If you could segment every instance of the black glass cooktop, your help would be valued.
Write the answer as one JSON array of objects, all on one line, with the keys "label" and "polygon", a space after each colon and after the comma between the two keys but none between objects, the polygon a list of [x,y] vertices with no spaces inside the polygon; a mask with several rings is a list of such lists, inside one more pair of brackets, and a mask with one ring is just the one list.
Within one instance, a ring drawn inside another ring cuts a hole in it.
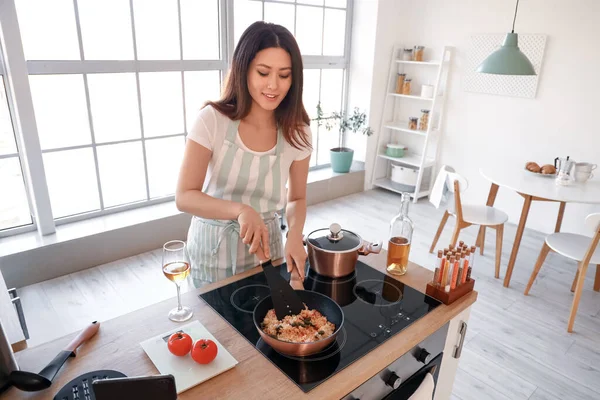
[{"label": "black glass cooktop", "polygon": [[[333,279],[321,276],[308,269],[304,285],[305,289],[320,292],[334,299],[342,308],[345,320],[342,328],[333,344],[319,353],[304,357],[296,357],[284,355],[277,352],[262,340],[253,322],[253,311],[256,304],[270,293],[263,273],[262,272],[198,296],[204,300],[267,358],[301,388],[305,392],[309,391],[378,346],[439,305],[440,302],[358,261],[355,273],[343,278]],[[280,273],[289,280],[285,264],[280,269]]]}]

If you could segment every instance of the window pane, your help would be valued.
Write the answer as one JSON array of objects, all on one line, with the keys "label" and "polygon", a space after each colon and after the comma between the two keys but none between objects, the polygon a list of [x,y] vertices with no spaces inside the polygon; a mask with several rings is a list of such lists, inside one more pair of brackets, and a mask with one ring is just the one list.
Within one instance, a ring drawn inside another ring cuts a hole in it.
[{"label": "window pane", "polygon": [[323,55],[336,55],[340,56],[344,55],[345,32],[346,24],[346,11],[330,9],[326,9],[325,12],[324,35],[323,42]]},{"label": "window pane", "polygon": [[97,151],[102,194],[105,208],[147,199],[146,197],[145,174],[143,160],[142,146],[141,142],[136,142],[112,145],[98,146]]},{"label": "window pane", "polygon": [[335,111],[340,112],[342,107],[343,84],[344,70],[340,69],[322,69],[321,90],[321,104],[324,115],[328,115]]},{"label": "window pane", "polygon": [[323,13],[323,9],[317,7],[297,6],[296,19],[296,36],[302,55],[321,55],[322,51]]},{"label": "window pane", "polygon": [[324,126],[319,127],[319,134],[318,140],[319,141],[315,140],[319,149],[318,155],[317,164],[321,165],[330,163],[330,149],[333,148],[339,147],[339,124],[334,124],[330,131],[326,130]]},{"label": "window pane", "polygon": [[17,0],[16,5],[25,57],[29,60],[80,60],[80,55],[72,0]]},{"label": "window pane", "polygon": [[[358,132],[356,133],[348,132],[350,133],[346,133],[346,145],[354,150],[354,160],[361,161],[365,162],[366,160],[367,138],[369,137]],[[374,125],[370,125],[372,129]]]},{"label": "window pane", "polygon": [[120,73],[118,74],[89,74],[88,79],[90,103],[96,143],[112,141],[117,141],[136,138],[141,138],[141,134],[135,73]]},{"label": "window pane", "polygon": [[145,60],[167,60],[180,59],[179,28],[177,2],[176,0],[134,0],[134,14],[136,37],[138,59]]},{"label": "window pane", "polygon": [[181,72],[152,72],[150,73],[140,73],[140,84],[144,134],[145,137],[182,133],[184,132],[183,121],[183,101]]},{"label": "window pane", "polygon": [[235,0],[234,5],[234,42],[236,45],[243,33],[251,24],[262,19],[262,3],[258,1],[242,0]]},{"label": "window pane", "polygon": [[334,7],[345,8],[347,7],[347,3],[346,0],[325,0],[325,5],[327,6]]},{"label": "window pane", "polygon": [[294,28],[295,6],[293,5],[282,4],[272,3],[264,3],[264,21],[270,22],[281,25],[285,27],[294,35]]},{"label": "window pane", "polygon": [[43,154],[43,159],[53,214],[54,218],[59,218],[100,209],[93,153],[91,148],[80,149],[47,153]]},{"label": "window pane", "polygon": [[209,59],[207,60],[219,59],[219,19],[218,0],[205,0],[201,1],[195,0],[181,0],[181,16],[183,47],[183,59]]},{"label": "window pane", "polygon": [[319,99],[320,81],[320,69],[304,69],[303,96],[303,103],[306,110],[308,114],[311,119],[316,118],[317,114],[316,109]]},{"label": "window pane", "polygon": [[149,140],[145,142],[146,148],[146,157],[147,161],[150,190],[150,197],[153,198],[174,194],[175,190],[184,149],[185,141],[183,136],[170,138]]},{"label": "window pane", "polygon": [[185,80],[185,100],[187,127],[189,130],[196,118],[197,113],[207,100],[217,100],[220,95],[220,71],[186,71],[184,76]]},{"label": "window pane", "polygon": [[91,143],[91,139],[83,79],[82,75],[30,75],[29,77],[34,108],[36,121],[42,149],[56,148],[87,144]]},{"label": "window pane", "polygon": [[300,3],[314,5],[323,5],[324,3],[324,1],[322,0],[297,0],[297,3]]},{"label": "window pane", "polygon": [[[340,112],[342,108],[343,82],[344,70],[340,69],[323,69],[321,80],[321,104],[323,112],[325,116],[329,115],[335,111]],[[329,149],[339,146],[339,129],[338,124],[334,124],[334,127],[328,132],[323,125],[319,129],[319,137],[318,142],[319,152],[317,162],[319,164],[325,164],[330,162]]]},{"label": "window pane", "polygon": [[19,158],[15,157],[14,158],[0,159],[0,186],[2,194],[0,197],[0,230],[33,223],[28,206],[28,201],[25,189]]},{"label": "window pane", "polygon": [[4,80],[3,76],[0,76],[0,155],[17,153],[12,122],[8,107],[7,96],[4,84]]},{"label": "window pane", "polygon": [[128,1],[118,0],[104,0],[100,1],[88,0],[78,0],[78,9],[82,34],[85,60],[134,60],[130,7]]}]

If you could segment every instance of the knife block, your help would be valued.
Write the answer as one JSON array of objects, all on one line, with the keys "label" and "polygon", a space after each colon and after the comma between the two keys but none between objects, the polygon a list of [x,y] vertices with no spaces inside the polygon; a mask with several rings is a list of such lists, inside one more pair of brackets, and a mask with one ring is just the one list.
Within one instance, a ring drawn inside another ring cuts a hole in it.
[{"label": "knife block", "polygon": [[431,284],[433,283],[427,283],[426,290],[426,294],[438,300],[447,305],[451,304],[458,299],[472,291],[474,287],[475,281],[474,279],[470,279],[463,284],[457,287],[449,292],[445,292],[442,288],[438,288]]}]

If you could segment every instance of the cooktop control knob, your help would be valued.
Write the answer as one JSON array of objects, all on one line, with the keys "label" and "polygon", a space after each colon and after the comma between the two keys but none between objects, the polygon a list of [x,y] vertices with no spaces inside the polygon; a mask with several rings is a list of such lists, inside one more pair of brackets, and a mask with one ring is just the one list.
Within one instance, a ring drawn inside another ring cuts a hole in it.
[{"label": "cooktop control knob", "polygon": [[424,364],[428,364],[431,360],[431,355],[428,351],[424,349],[420,349],[416,355],[416,360]]},{"label": "cooktop control knob", "polygon": [[385,382],[386,384],[394,389],[397,389],[400,385],[402,381],[400,377],[395,373],[391,372]]}]

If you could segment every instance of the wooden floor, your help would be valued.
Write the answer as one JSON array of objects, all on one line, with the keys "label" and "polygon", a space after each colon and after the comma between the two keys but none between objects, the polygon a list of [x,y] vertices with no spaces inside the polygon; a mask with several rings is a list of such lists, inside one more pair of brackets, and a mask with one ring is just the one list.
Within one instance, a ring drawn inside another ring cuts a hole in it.
[{"label": "wooden floor", "polygon": [[[484,256],[477,256],[473,273],[480,296],[472,311],[467,336],[452,397],[461,400],[504,399],[556,400],[561,399],[600,399],[600,293],[592,291],[595,268],[589,268],[573,335],[565,332],[573,293],[569,290],[577,265],[556,254],[549,255],[529,295],[525,297],[523,293],[545,235],[526,229],[509,290],[503,287],[502,282],[516,230],[515,225],[506,225],[500,281],[494,278],[495,231],[486,234],[486,252]],[[174,285],[162,276],[159,250],[153,251],[45,282],[21,288],[20,292],[31,336],[30,347],[80,329],[94,319],[107,320],[168,298],[176,305]],[[383,190],[374,190],[311,206],[309,210],[305,233],[337,221],[344,228],[357,232],[368,241],[386,240],[389,222],[400,206],[399,196]],[[410,206],[410,215],[416,226],[410,256],[411,260],[431,269],[434,260],[427,251],[442,214],[424,200]],[[475,244],[476,227],[465,229],[460,239],[470,244]],[[449,243],[453,219],[449,221],[440,241],[440,247]]]}]

